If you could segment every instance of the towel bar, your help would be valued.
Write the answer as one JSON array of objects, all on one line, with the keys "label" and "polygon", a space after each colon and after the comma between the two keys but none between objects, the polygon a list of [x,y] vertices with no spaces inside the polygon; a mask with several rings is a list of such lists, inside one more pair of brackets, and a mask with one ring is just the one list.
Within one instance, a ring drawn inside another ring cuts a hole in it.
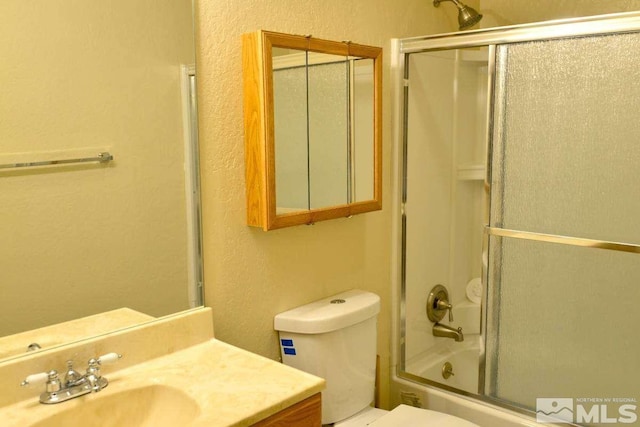
[{"label": "towel bar", "polygon": [[94,162],[105,163],[113,160],[113,155],[108,152],[100,152],[97,156],[93,157],[66,159],[30,162],[13,163],[5,164],[0,164],[0,169],[31,167],[54,165],[66,164],[79,163]]}]

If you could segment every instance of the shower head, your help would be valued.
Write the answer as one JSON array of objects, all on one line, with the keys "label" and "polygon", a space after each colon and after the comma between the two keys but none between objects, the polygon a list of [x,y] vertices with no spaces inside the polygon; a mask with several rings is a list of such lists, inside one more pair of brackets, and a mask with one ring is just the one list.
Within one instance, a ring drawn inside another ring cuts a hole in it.
[{"label": "shower head", "polygon": [[459,10],[458,17],[459,26],[459,30],[465,30],[475,25],[482,19],[482,15],[480,14],[474,9],[468,6],[457,0],[434,0],[433,3],[434,7],[438,7],[442,1],[450,1],[454,3]]}]

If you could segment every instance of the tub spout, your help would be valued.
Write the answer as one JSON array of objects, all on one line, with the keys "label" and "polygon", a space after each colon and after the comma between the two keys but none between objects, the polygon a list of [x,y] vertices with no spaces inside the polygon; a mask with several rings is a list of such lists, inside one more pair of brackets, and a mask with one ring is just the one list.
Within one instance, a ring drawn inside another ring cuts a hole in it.
[{"label": "tub spout", "polygon": [[453,339],[457,342],[460,342],[464,340],[461,326],[456,329],[450,326],[441,324],[436,322],[433,327],[433,335],[437,337],[455,338]]}]

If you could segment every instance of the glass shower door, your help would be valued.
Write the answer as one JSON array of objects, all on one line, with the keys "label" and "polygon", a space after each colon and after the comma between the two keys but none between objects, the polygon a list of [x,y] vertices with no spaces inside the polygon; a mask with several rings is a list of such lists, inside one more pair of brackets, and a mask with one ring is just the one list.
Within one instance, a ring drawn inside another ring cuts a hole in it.
[{"label": "glass shower door", "polygon": [[640,122],[637,115],[640,96],[640,70],[637,59],[640,34],[632,33],[508,44],[497,47],[489,238],[488,299],[484,395],[534,411],[549,398],[570,398],[573,405],[565,414],[580,424],[589,425],[610,421],[623,422],[631,416],[622,406],[640,398],[638,360],[640,336],[634,328],[640,324],[640,167]]}]

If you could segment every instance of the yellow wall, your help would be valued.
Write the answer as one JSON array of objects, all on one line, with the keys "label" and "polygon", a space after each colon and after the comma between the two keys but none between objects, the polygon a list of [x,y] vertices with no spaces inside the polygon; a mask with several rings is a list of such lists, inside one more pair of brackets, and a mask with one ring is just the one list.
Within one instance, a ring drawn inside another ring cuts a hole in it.
[{"label": "yellow wall", "polygon": [[[390,39],[450,30],[453,24],[426,0],[334,0],[314,1],[200,0],[197,5],[197,50],[204,237],[205,272],[205,303],[213,308],[217,338],[274,359],[279,359],[277,336],[273,329],[273,317],[279,312],[352,288],[358,288],[378,293],[382,299],[382,311],[379,317],[379,339],[378,350],[382,360],[384,391],[388,380],[390,321],[390,229],[391,83],[389,77]],[[299,34],[311,34],[316,37],[334,40],[345,40],[385,47],[384,106],[384,196],[383,211],[342,219],[268,232],[248,227],[245,222],[244,151],[242,96],[241,34],[260,29]]]},{"label": "yellow wall", "polygon": [[184,157],[179,65],[194,63],[190,0],[167,2],[166,7],[151,7],[148,2],[115,1],[103,2],[3,0],[0,4],[0,56],[2,63],[0,67],[0,163],[94,156],[101,150],[109,150],[116,158],[110,166],[89,165],[56,167],[45,170],[3,170],[0,174],[0,336],[126,306],[157,316],[188,308],[186,286],[186,266]]}]

